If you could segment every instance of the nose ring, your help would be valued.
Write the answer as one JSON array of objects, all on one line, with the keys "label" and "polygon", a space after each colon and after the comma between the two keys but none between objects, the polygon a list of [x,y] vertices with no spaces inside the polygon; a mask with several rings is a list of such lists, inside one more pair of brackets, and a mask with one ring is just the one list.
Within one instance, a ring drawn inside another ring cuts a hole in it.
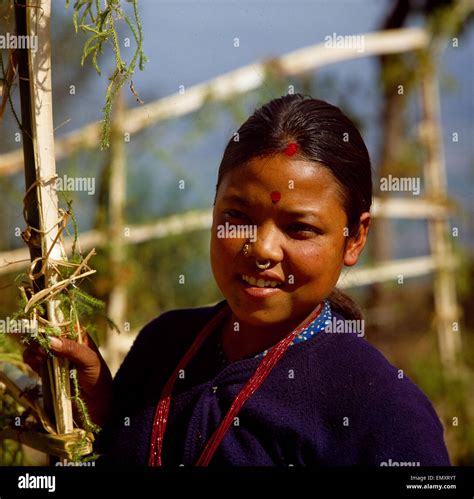
[{"label": "nose ring", "polygon": [[270,267],[271,263],[269,260],[266,260],[265,263],[260,263],[257,259],[256,261],[256,265],[259,269],[264,270]]},{"label": "nose ring", "polygon": [[[261,262],[257,260],[255,261],[256,265],[259,269],[264,270],[269,268],[271,264],[270,260],[266,260]],[[247,241],[242,247],[242,251],[245,257],[249,256],[250,245]]]}]

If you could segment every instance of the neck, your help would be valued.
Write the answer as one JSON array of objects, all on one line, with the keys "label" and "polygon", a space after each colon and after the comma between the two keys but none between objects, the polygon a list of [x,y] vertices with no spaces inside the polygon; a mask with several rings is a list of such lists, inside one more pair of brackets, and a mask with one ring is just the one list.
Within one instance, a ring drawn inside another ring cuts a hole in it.
[{"label": "neck", "polygon": [[[259,353],[270,348],[293,331],[304,319],[304,317],[293,321],[265,327],[255,326],[238,320],[232,312],[229,319],[225,322],[222,333],[222,348],[228,360],[232,362],[250,355]],[[239,331],[234,331],[234,325],[237,321],[239,324]]]}]

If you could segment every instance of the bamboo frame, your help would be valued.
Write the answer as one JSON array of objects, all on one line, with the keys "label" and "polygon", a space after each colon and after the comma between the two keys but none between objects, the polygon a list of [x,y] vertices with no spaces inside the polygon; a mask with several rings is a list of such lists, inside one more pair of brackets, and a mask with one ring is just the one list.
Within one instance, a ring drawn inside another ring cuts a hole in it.
[{"label": "bamboo frame", "polygon": [[[24,211],[28,248],[32,261],[41,260],[44,264],[36,277],[32,277],[32,289],[35,294],[55,285],[59,278],[49,263],[51,258],[57,261],[66,260],[66,254],[60,240],[59,215],[57,195],[55,187],[55,161],[52,104],[50,22],[51,0],[18,1],[15,7],[16,28],[19,36],[37,37],[39,51],[19,50],[18,65],[20,80],[20,90],[26,193],[24,203]],[[61,442],[63,437],[68,440],[77,440],[79,434],[74,432],[70,388],[68,360],[56,358],[46,360],[42,368],[43,406],[25,394],[22,388],[25,382],[12,365],[3,365],[1,378],[9,393],[23,406],[32,410],[49,433],[20,429],[5,429],[0,432],[0,438],[12,438],[31,445],[51,455],[69,455],[69,451],[58,454],[51,442]],[[46,304],[47,319],[51,325],[60,324],[64,319],[57,299],[48,299]],[[80,452],[79,446],[83,442],[76,442],[75,450]],[[86,448],[91,441],[85,441]],[[53,436],[53,432],[62,434]],[[61,375],[64,368],[66,375]]]},{"label": "bamboo frame", "polygon": [[[124,240],[124,244],[137,244],[152,240],[199,230],[209,230],[212,224],[212,210],[190,210],[183,213],[160,218],[151,223],[128,226],[129,232],[128,237]],[[426,219],[446,217],[453,211],[454,207],[448,203],[433,201],[427,198],[389,198],[385,200],[375,197],[371,212],[375,218],[380,217],[402,219]],[[19,271],[26,268],[28,255],[26,247],[0,253],[0,275]],[[99,230],[91,230],[81,234],[80,242],[81,250],[84,251],[103,246],[108,242],[107,236]],[[73,238],[67,236],[63,241],[67,252],[71,251]]]},{"label": "bamboo frame", "polygon": [[[340,276],[337,285],[338,288],[343,289],[370,285],[374,283],[385,283],[391,281],[396,282],[401,274],[405,280],[406,279],[428,275],[436,271],[436,263],[434,258],[430,255],[416,257],[406,258],[382,262],[369,266],[354,268]],[[129,351],[139,331],[136,330],[129,333],[120,335],[115,341],[115,345],[123,355]],[[456,258],[444,263],[451,271],[455,270],[458,264]],[[100,350],[105,356],[105,349],[101,347]],[[209,306],[215,304],[210,302]]]},{"label": "bamboo frame", "polygon": [[[450,370],[454,372],[458,369],[456,361],[461,349],[460,326],[459,328],[460,312],[456,295],[456,280],[449,263],[454,258],[451,243],[449,238],[450,226],[447,217],[438,217],[428,220],[428,227],[430,246],[436,269],[434,283],[434,297],[437,314],[436,326],[437,330],[440,354],[442,362]],[[427,191],[430,196],[442,199],[447,197],[447,182],[443,148],[443,140],[440,117],[440,102],[437,73],[432,59],[424,69],[420,90],[421,96],[423,119],[421,130],[421,138],[424,143],[426,152],[426,159],[424,163],[424,173]]]},{"label": "bamboo frame", "polygon": [[[177,93],[144,106],[125,112],[122,118],[127,125],[127,132],[133,134],[158,122],[188,114],[200,108],[207,99],[218,101],[255,89],[261,85],[268,70],[275,70],[282,76],[296,75],[329,64],[345,60],[374,55],[403,52],[428,48],[429,38],[425,30],[417,27],[358,35],[365,38],[365,49],[362,53],[354,49],[327,50],[323,43],[291,52],[278,58],[272,58],[234,70],[204,83],[191,87],[183,94]],[[432,272],[436,273],[435,295],[436,311],[443,316],[438,331],[441,355],[444,364],[450,366],[460,346],[459,340],[446,333],[450,320],[458,318],[453,277],[448,275],[455,262],[444,233],[452,206],[448,204],[445,188],[431,188],[427,199],[376,199],[373,208],[373,216],[428,220],[433,256],[383,262],[373,267],[352,270],[350,279],[346,277],[340,282],[341,288],[392,279],[395,271],[407,277]],[[437,108],[436,79],[430,81],[425,79],[423,94],[426,121],[434,132],[426,143],[430,163],[424,171],[431,179],[431,183],[445,186],[445,174],[442,152],[440,148],[439,115]],[[195,215],[190,213],[170,217],[152,224],[131,228],[126,244],[136,243],[184,231],[208,228],[210,224],[210,210]],[[97,146],[101,123],[96,122],[72,133],[57,141],[56,158],[61,158],[78,150]],[[22,165],[18,150],[0,156],[0,175],[14,173]],[[82,243],[95,242],[94,246],[104,245],[104,236],[93,230],[82,235]],[[20,260],[24,254],[18,250],[0,254],[0,259]],[[0,274],[14,270],[13,266],[0,267]],[[448,251],[447,258],[443,260],[444,251]],[[196,219],[188,224],[187,217]]]},{"label": "bamboo frame", "polygon": [[[281,76],[291,76],[330,64],[367,56],[410,51],[427,47],[429,40],[427,32],[419,28],[405,28],[401,29],[358,34],[364,38],[364,52],[359,52],[355,49],[340,49],[328,50],[324,42],[290,52],[280,57],[266,59],[261,62],[247,65],[219,76],[208,81],[188,88],[183,94],[176,93],[153,102],[125,112],[123,118],[127,132],[131,135],[165,120],[180,117],[198,110],[207,99],[223,101],[236,94],[241,94],[255,89],[262,85],[266,74],[269,69],[277,70]],[[68,134],[56,141],[56,160],[70,155],[77,151],[97,147],[99,143],[101,122],[94,122]],[[20,171],[23,166],[21,150],[0,155],[0,175],[10,175]]]},{"label": "bamboo frame", "polygon": [[45,411],[40,399],[36,398],[31,394],[31,390],[38,386],[37,381],[26,374],[18,368],[10,364],[4,362],[0,362],[0,380],[4,385],[6,390],[19,404],[33,412],[42,424],[45,430],[49,432],[54,432],[53,425]]},{"label": "bamboo frame", "polygon": [[55,435],[36,431],[8,428],[0,431],[0,440],[5,439],[11,439],[52,456],[73,461],[77,455],[86,455],[93,452],[93,435],[81,429],[75,429],[70,433],[63,435]]},{"label": "bamboo frame", "polygon": [[[58,202],[55,181],[56,172],[54,148],[54,136],[52,106],[51,45],[50,37],[51,0],[38,0],[26,6],[27,30],[29,36],[38,37],[38,51],[28,51],[29,65],[31,116],[31,131],[35,160],[34,166],[37,185],[36,190],[38,199],[39,227],[41,233],[42,255],[58,261],[67,259],[59,237],[58,216]],[[61,434],[70,433],[73,429],[72,404],[70,398],[70,386],[69,375],[62,380],[61,369],[69,370],[69,360],[55,357],[48,362],[48,379],[43,376],[43,387],[51,388],[56,429]],[[48,321],[56,325],[65,321],[59,306],[59,300],[55,299],[46,301]],[[57,282],[58,278],[50,265],[45,266],[45,286],[49,287]],[[25,164],[25,168],[30,166]]]},{"label": "bamboo frame", "polygon": [[[123,117],[124,111],[124,103],[123,94],[119,93],[111,126],[109,181],[109,200],[108,234],[109,256],[111,267],[111,275],[113,286],[109,295],[107,310],[108,317],[120,328],[124,324],[127,299],[127,286],[122,276],[125,263],[126,242],[124,238],[124,215],[126,200],[126,155],[124,141]],[[107,329],[105,358],[112,375],[117,371],[121,361],[119,352],[115,345],[118,336],[109,325]]]}]

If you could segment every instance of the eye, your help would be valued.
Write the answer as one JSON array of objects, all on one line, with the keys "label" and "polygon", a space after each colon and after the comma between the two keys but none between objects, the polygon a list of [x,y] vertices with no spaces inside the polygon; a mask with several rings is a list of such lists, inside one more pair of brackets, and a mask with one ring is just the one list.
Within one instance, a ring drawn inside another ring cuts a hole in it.
[{"label": "eye", "polygon": [[242,219],[248,219],[248,217],[244,214],[237,210],[228,210],[224,212],[224,214],[226,217]]},{"label": "eye", "polygon": [[293,224],[289,227],[288,231],[291,232],[295,232],[300,235],[310,235],[308,236],[321,234],[320,230],[314,227],[305,224],[301,224],[297,223],[299,224]]}]

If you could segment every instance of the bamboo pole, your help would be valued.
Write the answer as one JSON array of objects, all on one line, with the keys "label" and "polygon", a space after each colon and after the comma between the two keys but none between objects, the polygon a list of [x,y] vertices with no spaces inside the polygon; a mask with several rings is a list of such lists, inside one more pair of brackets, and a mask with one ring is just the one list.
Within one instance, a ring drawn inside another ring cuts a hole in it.
[{"label": "bamboo pole", "polygon": [[[182,213],[160,218],[152,223],[128,226],[129,234],[123,243],[130,244],[137,244],[151,240],[163,238],[173,235],[177,235],[198,230],[208,230],[212,224],[212,209],[192,210]],[[375,218],[380,217],[403,219],[427,219],[447,216],[453,210],[453,206],[447,202],[431,200],[427,198],[392,198],[384,200],[375,197],[371,212]],[[0,253],[0,275],[19,271],[27,266],[28,251],[25,247]],[[108,243],[107,236],[98,230],[91,230],[81,234],[79,244],[82,251],[87,251],[95,247],[101,247]],[[74,238],[66,237],[63,242],[67,252],[71,251]]]},{"label": "bamboo pole", "polygon": [[[407,258],[383,262],[379,262],[369,267],[351,268],[348,272],[341,275],[336,286],[341,289],[345,289],[369,285],[378,282],[396,281],[401,274],[405,279],[427,275],[433,273],[436,269],[434,258],[430,255],[426,256]],[[129,351],[139,330],[132,330],[130,333],[121,335],[117,338],[116,347],[122,355]],[[454,272],[458,262],[454,259],[445,263]],[[216,303],[210,303],[202,306],[211,306]],[[105,349],[101,348],[101,352],[105,355]]]},{"label": "bamboo pole", "polygon": [[[137,244],[151,240],[163,238],[173,235],[177,235],[199,230],[209,230],[212,224],[212,210],[208,209],[204,210],[191,210],[181,214],[177,214],[161,218],[152,223],[133,226],[128,227],[128,234],[124,242],[127,244]],[[4,274],[18,271],[26,267],[28,254],[26,248],[22,248],[2,253],[0,253],[0,274]],[[97,230],[92,230],[81,234],[80,245],[81,251],[86,251],[95,247],[105,246],[108,242],[107,234],[102,233]],[[72,238],[65,238],[64,244],[67,250],[71,251],[73,240]]]},{"label": "bamboo pole", "polygon": [[[446,263],[454,258],[450,239],[448,235],[450,231],[449,219],[445,216],[440,216],[428,221],[430,247],[435,263],[434,296],[436,315],[436,324],[441,361],[447,370],[453,372],[457,370],[456,360],[461,349],[460,326],[459,327],[460,311],[457,303],[455,275]],[[425,66],[421,82],[421,95],[423,118],[421,130],[421,138],[424,143],[426,152],[426,159],[424,165],[426,192],[432,198],[445,199],[447,195],[447,182],[443,148],[443,141],[440,117],[440,103],[438,81],[435,67],[431,58]]]},{"label": "bamboo pole", "polygon": [[0,382],[2,382],[8,392],[19,404],[33,412],[43,426],[46,431],[53,432],[53,425],[46,414],[38,396],[37,388],[39,387],[36,381],[18,368],[8,363],[0,362]]},{"label": "bamboo pole", "polygon": [[[259,63],[249,65],[228,73],[212,80],[190,88],[183,94],[175,94],[150,104],[126,113],[127,131],[135,133],[160,121],[190,113],[200,108],[206,99],[224,100],[235,94],[247,92],[260,86],[264,80],[264,75],[269,68],[277,69],[282,76],[289,76],[305,72],[314,68],[345,60],[379,54],[396,53],[425,48],[429,42],[426,31],[416,28],[403,29],[357,35],[364,38],[365,49],[359,53],[358,49],[346,49],[328,50],[324,44],[320,44],[295,51],[278,58],[272,58]],[[100,123],[93,123],[71,134],[58,142],[59,157],[63,157],[81,148],[94,147],[98,142]],[[405,208],[401,209],[401,203],[393,200],[389,200],[380,204],[381,216],[388,216],[396,211],[403,212],[402,218],[443,217],[446,201],[446,196],[437,197],[436,210],[430,214],[426,211],[428,207],[410,203],[416,210],[410,211],[408,200]],[[21,159],[17,150],[0,157],[0,173],[13,173],[18,170]],[[158,236],[162,228],[159,221],[156,227],[152,225],[136,229],[142,236],[129,239],[136,242]],[[441,301],[446,305],[451,300],[446,295],[443,299],[438,292]],[[444,265],[438,257],[438,265]]]},{"label": "bamboo pole", "polygon": [[[51,0],[20,0],[16,8],[17,22],[17,33],[24,36],[37,37],[38,51],[29,50],[26,58],[23,53],[19,63],[25,167],[26,193],[25,208],[26,221],[33,237],[28,241],[32,258],[38,256],[59,261],[67,258],[59,237],[58,214],[58,202],[55,182],[56,170],[55,165],[51,77],[51,45],[50,32]],[[43,394],[48,415],[54,423],[57,432],[63,434],[73,432],[72,406],[70,396],[69,365],[67,360],[55,357],[47,362],[42,373]],[[49,262],[45,267],[44,275],[33,283],[34,292],[52,285],[59,279]],[[46,301],[46,310],[48,321],[54,325],[64,321],[57,298]],[[66,372],[66,376],[61,376],[61,371]]]},{"label": "bamboo pole", "polygon": [[[128,111],[124,115],[123,119],[127,126],[127,132],[133,134],[165,120],[180,117],[198,110],[207,100],[224,101],[238,94],[242,94],[260,87],[265,82],[265,75],[269,69],[277,70],[281,76],[291,76],[304,73],[326,65],[362,57],[384,54],[405,52],[426,47],[429,39],[427,32],[420,28],[404,28],[400,29],[358,34],[364,41],[364,50],[360,51],[356,48],[328,48],[324,42],[293,51],[279,57],[265,59],[261,62],[253,63],[231,71],[205,82],[190,87],[183,93],[176,93],[153,102]],[[99,143],[101,123],[95,122],[64,136],[56,141],[56,160],[66,157],[79,150],[96,148]],[[0,175],[11,175],[22,169],[22,157],[19,150],[0,155]]]},{"label": "bamboo pole", "polygon": [[453,203],[449,201],[447,197],[434,199],[427,197],[409,197],[405,196],[396,198],[387,198],[375,197],[371,209],[372,216],[376,218],[411,219],[409,220],[424,219],[433,219],[448,216],[451,212],[455,211],[455,207]]},{"label": "bamboo pole", "polygon": [[73,431],[65,435],[56,435],[28,430],[16,430],[12,428],[7,428],[0,431],[0,440],[7,439],[15,440],[27,446],[55,457],[66,459],[72,461],[79,455],[86,455],[93,452],[93,435],[82,429],[77,428]]},{"label": "bamboo pole", "polygon": [[[125,321],[125,313],[127,301],[127,290],[124,278],[124,270],[126,246],[124,239],[124,213],[126,201],[126,159],[123,124],[124,104],[123,94],[119,93],[117,100],[111,129],[108,201],[108,243],[110,274],[112,285],[108,300],[107,315],[120,329]],[[109,325],[107,329],[106,344],[106,361],[113,376],[118,370],[121,358],[120,352],[116,345],[118,337],[117,332]]]},{"label": "bamboo pole", "polygon": [[[378,262],[374,265],[352,269],[348,272],[341,275],[337,285],[340,288],[348,288],[390,281],[395,282],[401,274],[404,279],[426,275],[430,274],[436,271],[436,262],[432,255],[407,258]],[[459,262],[453,258],[444,262],[445,267],[453,271]]]}]

